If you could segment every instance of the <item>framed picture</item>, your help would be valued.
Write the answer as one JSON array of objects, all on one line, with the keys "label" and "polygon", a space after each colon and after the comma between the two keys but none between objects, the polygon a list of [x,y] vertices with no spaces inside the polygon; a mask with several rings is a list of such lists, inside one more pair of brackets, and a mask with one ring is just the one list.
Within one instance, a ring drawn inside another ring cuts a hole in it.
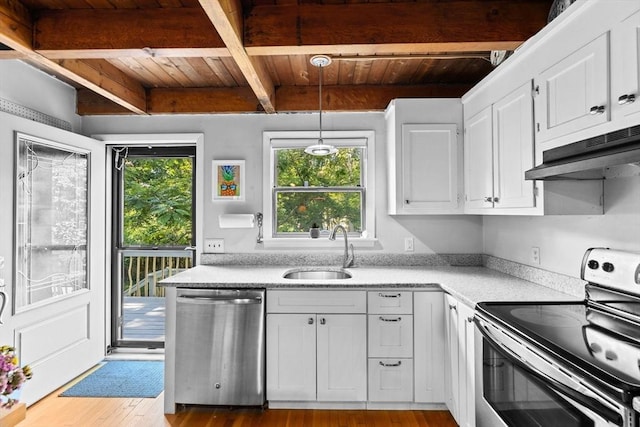
[{"label": "framed picture", "polygon": [[225,200],[232,201],[245,201],[244,177],[245,173],[245,160],[212,160],[213,194],[213,201]]}]

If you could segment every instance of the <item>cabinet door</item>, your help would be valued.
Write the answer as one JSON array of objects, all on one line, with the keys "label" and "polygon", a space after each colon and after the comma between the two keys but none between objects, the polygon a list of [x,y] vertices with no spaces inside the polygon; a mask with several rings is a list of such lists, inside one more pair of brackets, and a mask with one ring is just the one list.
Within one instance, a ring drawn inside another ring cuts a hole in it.
[{"label": "cabinet door", "polygon": [[523,208],[535,206],[533,182],[524,179],[525,170],[531,169],[534,165],[533,126],[533,113],[532,86],[530,81],[493,105],[493,128],[494,188],[493,199],[495,208]]},{"label": "cabinet door", "polygon": [[366,315],[330,315],[318,314],[317,337],[317,401],[366,401],[367,395],[366,385],[367,379],[366,326]]},{"label": "cabinet door", "polygon": [[[608,60],[609,33],[605,33],[591,42],[541,73],[535,82],[536,88],[540,95],[536,97],[536,110],[537,130],[536,141],[544,143],[558,137],[566,135],[607,122],[610,118]],[[550,142],[549,147],[556,145]]]},{"label": "cabinet door", "polygon": [[474,313],[472,309],[463,304],[458,303],[458,323],[459,329],[458,333],[459,361],[458,359],[460,404],[459,409],[459,423],[461,427],[475,427],[475,380],[474,376],[475,372],[474,365],[475,361],[474,356],[474,326],[473,319]]},{"label": "cabinet door", "polygon": [[446,338],[447,342],[445,347],[446,351],[445,364],[446,374],[448,377],[446,403],[449,410],[459,425],[459,419],[460,407],[459,396],[460,392],[459,387],[459,373],[458,368],[459,364],[458,317],[457,311],[458,303],[454,298],[449,295],[445,295],[445,317],[446,315],[445,328]]},{"label": "cabinet door", "polygon": [[475,209],[493,207],[492,199],[493,195],[493,165],[492,142],[492,108],[489,106],[465,122],[465,138],[464,143],[465,163],[465,208]]},{"label": "cabinet door", "polygon": [[458,161],[459,151],[457,133],[457,126],[453,124],[402,124],[402,187],[401,194],[404,213],[428,213],[434,211],[443,211],[448,212],[455,211],[458,207]]},{"label": "cabinet door", "polygon": [[444,372],[445,336],[443,302],[443,292],[414,292],[414,398],[416,402],[431,403],[441,403],[445,401],[444,388],[445,377]]},{"label": "cabinet door", "polygon": [[630,116],[640,111],[640,10],[620,23],[611,33],[611,63],[612,76],[611,80],[612,92],[612,112],[615,118]]},{"label": "cabinet door", "polygon": [[267,378],[267,400],[316,400],[316,314],[267,314],[267,331],[266,344],[267,364],[266,370]]}]

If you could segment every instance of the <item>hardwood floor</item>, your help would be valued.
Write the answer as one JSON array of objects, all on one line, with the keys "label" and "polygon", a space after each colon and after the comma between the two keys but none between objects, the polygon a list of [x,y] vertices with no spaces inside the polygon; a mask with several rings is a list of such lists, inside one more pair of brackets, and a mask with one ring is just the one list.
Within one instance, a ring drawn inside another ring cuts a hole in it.
[{"label": "hardwood floor", "polygon": [[122,426],[149,427],[280,427],[454,427],[458,426],[447,411],[382,411],[376,410],[366,411],[344,410],[293,410],[271,409],[263,411],[256,409],[237,409],[233,410],[191,407],[174,415],[164,415],[163,410],[163,394],[154,399],[110,398],[88,398],[58,397],[63,388],[28,408],[26,419],[17,427],[96,427],[103,426],[118,427]]}]

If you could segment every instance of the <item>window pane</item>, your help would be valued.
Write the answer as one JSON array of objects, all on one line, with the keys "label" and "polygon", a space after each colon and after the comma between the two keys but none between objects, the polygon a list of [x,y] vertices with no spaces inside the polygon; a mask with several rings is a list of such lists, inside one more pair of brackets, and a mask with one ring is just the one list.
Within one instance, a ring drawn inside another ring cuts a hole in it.
[{"label": "window pane", "polygon": [[125,163],[124,184],[124,213],[123,240],[124,246],[189,246],[191,242],[192,194],[192,158],[143,158],[129,157]]},{"label": "window pane", "polygon": [[349,232],[362,232],[362,193],[358,191],[346,192],[320,192],[316,191],[308,192],[303,191],[299,192],[276,192],[276,233],[306,233],[315,222],[321,230],[331,230],[336,224],[342,224],[347,227]]},{"label": "window pane", "polygon": [[307,186],[340,186],[355,187],[361,185],[361,161],[363,154],[363,148],[346,147],[348,148],[339,148],[336,154],[328,156],[314,156],[304,153],[304,148],[294,149],[279,149],[275,151],[276,171],[276,187],[286,187]]},{"label": "window pane", "polygon": [[87,287],[88,159],[88,154],[72,151],[32,140],[19,134],[17,146],[18,153],[16,191],[16,263],[17,267],[15,301],[17,308],[76,291]]}]

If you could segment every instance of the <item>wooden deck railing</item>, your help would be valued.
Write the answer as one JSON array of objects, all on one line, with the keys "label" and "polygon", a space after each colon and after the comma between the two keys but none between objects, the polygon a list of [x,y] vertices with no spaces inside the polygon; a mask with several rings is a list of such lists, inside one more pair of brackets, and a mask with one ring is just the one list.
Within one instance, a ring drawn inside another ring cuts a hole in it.
[{"label": "wooden deck railing", "polygon": [[164,257],[160,252],[152,255],[146,254],[126,253],[129,251],[122,253],[123,291],[124,296],[164,296],[164,288],[157,286],[159,281],[192,267],[192,262],[191,253],[186,254],[183,252],[173,252]]}]

